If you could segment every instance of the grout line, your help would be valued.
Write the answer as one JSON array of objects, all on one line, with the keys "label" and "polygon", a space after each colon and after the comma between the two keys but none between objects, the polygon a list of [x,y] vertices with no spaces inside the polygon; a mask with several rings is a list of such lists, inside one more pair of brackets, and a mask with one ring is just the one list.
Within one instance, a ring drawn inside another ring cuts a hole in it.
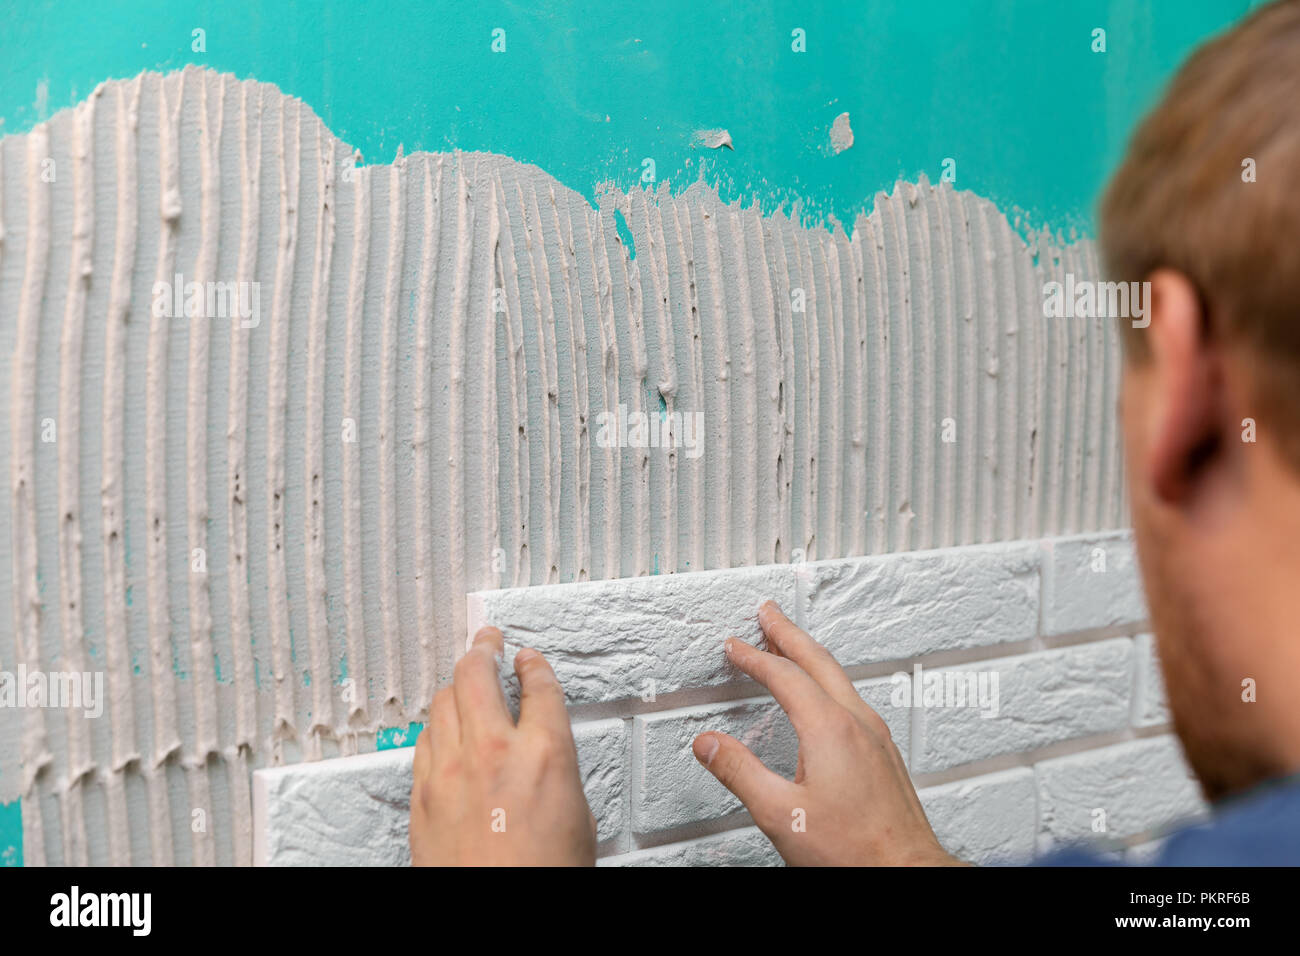
[{"label": "grout line", "polygon": [[[934,652],[914,657],[849,666],[844,669],[848,677],[855,682],[891,676],[899,672],[911,673],[912,667],[918,663],[929,669],[1021,657],[1041,651],[1055,650],[1145,633],[1143,625],[1123,625],[1078,632],[1051,640],[1046,646],[1038,647],[1035,639]],[[582,723],[611,718],[645,715],[667,711],[770,696],[762,686],[750,679],[722,684],[692,687],[657,695],[654,702],[646,702],[634,696],[610,701],[576,703],[568,706],[571,722]]]},{"label": "grout line", "polygon": [[1044,761],[1137,741],[1153,737],[1172,736],[1172,724],[1163,724],[1142,728],[1129,727],[1122,730],[1058,741],[1041,748],[1000,755],[937,771],[912,775],[916,788],[936,786],[1022,767],[1030,768]]},{"label": "grout line", "polygon": [[624,717],[627,777],[626,775],[625,818],[622,830],[618,837],[618,842],[624,853],[634,845],[634,830],[635,814],[639,804],[640,782],[643,772],[641,764],[642,740],[644,736],[644,730],[632,716]]},{"label": "grout line", "polygon": [[633,851],[650,849],[687,842],[736,830],[747,828],[755,825],[749,813],[742,809],[722,816],[705,820],[693,821],[674,827],[642,834],[633,834]]},{"label": "grout line", "polygon": [[[684,847],[714,839],[728,834],[739,833],[749,829],[758,829],[752,822],[745,822],[737,816],[737,823],[711,832],[703,832],[698,835],[680,838],[666,843],[652,843],[642,846],[634,846],[625,852],[600,858],[609,861],[625,858],[636,857],[643,855],[652,856],[654,850],[666,847]],[[732,817],[724,818],[730,823]]]},{"label": "grout line", "polygon": [[1053,544],[1047,539],[1038,539],[1038,574],[1039,596],[1037,614],[1038,619],[1035,634],[1034,642],[1040,648],[1044,646],[1045,622],[1049,596],[1048,578],[1050,561],[1048,560],[1053,552]]}]

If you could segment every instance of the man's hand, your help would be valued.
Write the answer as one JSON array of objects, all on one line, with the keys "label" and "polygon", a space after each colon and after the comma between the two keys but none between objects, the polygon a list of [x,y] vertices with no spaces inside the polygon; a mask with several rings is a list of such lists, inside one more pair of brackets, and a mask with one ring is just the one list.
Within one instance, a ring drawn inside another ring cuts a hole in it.
[{"label": "man's hand", "polygon": [[863,701],[832,654],[786,618],[774,602],[767,602],[758,612],[771,654],[732,638],[723,645],[731,662],[768,689],[789,716],[800,742],[798,766],[793,783],[768,769],[746,746],[722,732],[707,732],[694,739],[695,757],[744,803],[759,828],[766,834],[789,865],[955,865],[960,863],[942,849],[930,826],[885,721]]},{"label": "man's hand", "polygon": [[432,703],[429,724],[417,740],[411,799],[410,842],[414,865],[594,865],[597,826],[586,801],[578,770],[576,750],[561,688],[543,656],[529,648],[520,651],[513,662],[522,687],[518,726],[511,718],[498,676],[498,666],[505,646],[499,630],[487,627],[477,633],[472,647],[457,664],[452,685],[437,692]]}]

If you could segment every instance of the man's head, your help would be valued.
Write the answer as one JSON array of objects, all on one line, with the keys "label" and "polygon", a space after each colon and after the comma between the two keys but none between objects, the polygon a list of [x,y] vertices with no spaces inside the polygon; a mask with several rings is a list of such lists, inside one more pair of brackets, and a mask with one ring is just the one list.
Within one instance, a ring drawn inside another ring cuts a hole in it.
[{"label": "man's head", "polygon": [[1148,327],[1124,326],[1126,362],[1120,403],[1134,527],[1175,726],[1208,796],[1214,798],[1299,768],[1300,764],[1300,564],[1300,0],[1286,0],[1261,9],[1192,56],[1139,129],[1101,204],[1100,237],[1109,279],[1152,282]]}]

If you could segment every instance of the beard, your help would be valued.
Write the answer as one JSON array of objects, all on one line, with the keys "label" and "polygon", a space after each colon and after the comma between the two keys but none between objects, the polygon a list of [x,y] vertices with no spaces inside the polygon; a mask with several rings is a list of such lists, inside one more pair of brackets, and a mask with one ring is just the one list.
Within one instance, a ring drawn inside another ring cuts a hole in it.
[{"label": "beard", "polygon": [[1171,717],[1187,761],[1195,773],[1207,800],[1214,801],[1244,790],[1283,771],[1273,755],[1269,733],[1256,718],[1255,704],[1243,701],[1243,679],[1262,677],[1242,659],[1229,627],[1213,618],[1210,608],[1215,602],[1204,599],[1205,573],[1191,564],[1205,559],[1172,541],[1157,521],[1146,520],[1135,501],[1133,511],[1135,536]]}]

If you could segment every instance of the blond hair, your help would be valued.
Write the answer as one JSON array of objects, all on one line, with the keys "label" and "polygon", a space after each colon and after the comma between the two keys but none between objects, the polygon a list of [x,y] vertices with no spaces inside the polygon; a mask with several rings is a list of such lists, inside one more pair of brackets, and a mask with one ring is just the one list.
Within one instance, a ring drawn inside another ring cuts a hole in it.
[{"label": "blond hair", "polygon": [[[1284,0],[1260,8],[1230,30],[1202,46],[1183,64],[1159,103],[1140,125],[1102,200],[1098,223],[1104,264],[1112,279],[1140,282],[1161,266],[1179,270],[1198,287],[1207,312],[1207,335],[1247,348],[1256,374],[1256,399],[1273,423],[1287,457],[1300,468],[1300,0]],[[1131,360],[1143,361],[1149,353],[1143,330],[1125,322],[1125,349]]]}]

